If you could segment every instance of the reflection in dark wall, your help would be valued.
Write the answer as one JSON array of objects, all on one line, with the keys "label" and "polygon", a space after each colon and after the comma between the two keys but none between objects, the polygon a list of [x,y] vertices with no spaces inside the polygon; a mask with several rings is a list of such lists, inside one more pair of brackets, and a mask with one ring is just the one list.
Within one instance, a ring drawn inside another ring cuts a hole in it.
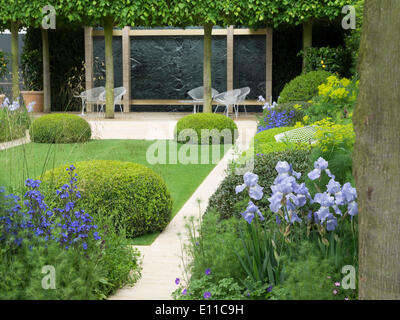
[{"label": "reflection in dark wall", "polygon": [[266,36],[261,35],[259,36],[234,36],[234,88],[250,87],[251,90],[246,99],[256,99],[261,95],[265,97],[266,91]]},{"label": "reflection in dark wall", "polygon": [[[203,38],[199,36],[175,36],[173,37],[131,37],[131,87],[133,99],[187,99],[186,92],[203,84]],[[226,37],[222,36],[213,36],[212,47],[213,52],[212,59],[212,87],[221,92],[226,90]]]},{"label": "reflection in dark wall", "polygon": [[[94,81],[94,86],[105,86],[105,44],[104,37],[97,37],[93,37],[94,65],[93,72],[95,80]],[[119,87],[123,85],[122,76],[122,37],[118,36],[113,36],[113,50],[114,72],[114,87]]]}]

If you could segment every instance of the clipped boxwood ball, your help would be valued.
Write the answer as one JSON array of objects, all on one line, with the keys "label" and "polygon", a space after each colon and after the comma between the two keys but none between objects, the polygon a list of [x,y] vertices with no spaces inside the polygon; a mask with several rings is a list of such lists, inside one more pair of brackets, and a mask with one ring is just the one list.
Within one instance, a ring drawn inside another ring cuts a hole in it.
[{"label": "clipped boxwood ball", "polygon": [[328,77],[332,75],[332,74],[326,71],[312,71],[308,73],[303,74],[295,78],[286,84],[280,95],[278,103],[284,103],[302,101],[308,101],[318,94],[318,86],[325,82]]},{"label": "clipped boxwood ball", "polygon": [[178,121],[175,132],[175,137],[178,142],[194,144],[233,144],[238,136],[238,132],[237,127],[233,120],[223,115],[210,113],[198,113],[185,116]]},{"label": "clipped boxwood ball", "polygon": [[84,119],[76,115],[66,114],[49,114],[36,119],[32,124],[30,128],[30,137],[33,142],[44,143],[64,143],[87,142],[91,137],[91,128],[88,122]]},{"label": "clipped boxwood ball", "polygon": [[[163,230],[171,220],[172,202],[170,194],[163,179],[151,169],[139,164],[128,162],[105,160],[95,160],[75,163],[78,189],[82,196],[77,202],[77,206],[93,216],[95,220],[105,217],[111,217],[112,222],[117,231],[121,228],[125,228],[127,237],[134,237]],[[70,178],[66,170],[69,166],[65,165],[46,172],[42,178],[41,189],[51,201],[59,201],[54,191],[69,182]]]}]

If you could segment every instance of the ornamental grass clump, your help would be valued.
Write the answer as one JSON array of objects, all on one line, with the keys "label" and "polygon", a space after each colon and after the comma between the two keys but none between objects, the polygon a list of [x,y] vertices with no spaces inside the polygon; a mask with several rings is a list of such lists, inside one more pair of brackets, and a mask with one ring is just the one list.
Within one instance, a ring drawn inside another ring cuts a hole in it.
[{"label": "ornamental grass clump", "polygon": [[26,107],[22,104],[19,103],[19,100],[16,100],[11,103],[7,97],[6,97],[3,102],[0,106],[0,142],[10,141],[21,138],[26,136],[26,131],[29,127],[31,120],[29,114],[32,110],[33,102]]}]

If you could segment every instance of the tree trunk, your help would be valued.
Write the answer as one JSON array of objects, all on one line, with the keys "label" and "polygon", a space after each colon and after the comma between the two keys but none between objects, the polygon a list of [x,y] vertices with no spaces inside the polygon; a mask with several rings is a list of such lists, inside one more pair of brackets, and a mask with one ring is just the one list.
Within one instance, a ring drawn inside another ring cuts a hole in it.
[{"label": "tree trunk", "polygon": [[304,52],[303,59],[303,63],[302,67],[303,71],[304,72],[307,65],[306,56],[306,55],[308,48],[312,47],[312,38],[313,24],[313,20],[303,21],[303,54]]},{"label": "tree trunk", "polygon": [[105,45],[105,53],[106,75],[106,83],[105,87],[106,91],[106,105],[105,118],[114,118],[114,74],[113,53],[113,49],[112,44],[113,36],[112,37],[113,30],[113,26],[112,19],[108,18],[104,22]]},{"label": "tree trunk", "polygon": [[51,92],[50,69],[50,59],[49,48],[48,31],[49,30],[41,28],[42,36],[42,44],[43,66],[43,90],[44,98],[43,111],[47,113],[51,112]]},{"label": "tree trunk", "polygon": [[212,113],[212,90],[211,92],[212,84],[211,64],[212,50],[212,30],[213,26],[209,24],[204,26],[204,44],[203,77],[204,96],[204,100],[203,113]]},{"label": "tree trunk", "polygon": [[11,39],[12,73],[12,96],[13,100],[15,100],[19,97],[20,93],[19,86],[19,61],[18,63],[19,55],[19,50],[18,33],[19,27],[17,22],[11,22]]},{"label": "tree trunk", "polygon": [[353,157],[354,163],[354,174],[358,193],[359,211],[359,299],[400,299],[400,218],[399,214],[400,202],[400,137],[399,133],[400,123],[400,71],[400,32],[400,0],[365,0],[363,31],[360,48],[360,82],[358,99],[354,114],[353,121],[356,134],[356,140]]}]

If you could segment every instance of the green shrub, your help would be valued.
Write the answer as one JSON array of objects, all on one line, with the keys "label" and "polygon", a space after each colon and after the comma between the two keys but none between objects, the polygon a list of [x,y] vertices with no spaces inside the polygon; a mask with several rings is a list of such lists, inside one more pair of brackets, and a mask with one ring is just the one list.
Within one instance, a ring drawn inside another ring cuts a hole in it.
[{"label": "green shrub", "polygon": [[[303,72],[317,71],[317,70],[330,72],[332,73],[336,73],[342,76],[349,76],[349,70],[351,66],[351,56],[349,52],[342,47],[340,46],[335,48],[327,47],[312,47],[307,49],[306,57],[306,68]],[[299,54],[303,56],[304,54],[303,49]]]},{"label": "green shrub", "polygon": [[197,144],[233,144],[236,139],[238,134],[236,125],[233,120],[223,115],[204,113],[199,113],[186,116],[180,119],[177,124],[175,132],[175,136],[179,142]]},{"label": "green shrub", "polygon": [[[275,168],[278,161],[286,161],[293,164],[293,169],[298,172],[309,172],[312,168],[309,158],[310,152],[306,150],[285,150],[287,151],[275,152],[264,155],[256,156],[254,160],[254,168],[253,172],[259,176],[259,184],[264,187],[264,196],[257,204],[265,217],[270,204],[267,199],[271,193],[270,187],[275,179],[277,175]],[[243,176],[235,174],[234,170],[231,170],[221,184],[215,193],[210,197],[209,204],[207,211],[213,209],[217,211],[221,214],[221,218],[226,219],[234,216],[239,217],[241,212],[243,212],[246,205],[247,194],[243,193],[235,194],[235,186],[243,184]],[[304,182],[304,174],[300,180]]]},{"label": "green shrub", "polygon": [[355,298],[355,290],[344,290],[340,285],[336,287],[335,283],[340,282],[344,275],[334,266],[330,260],[322,257],[314,245],[308,241],[303,241],[296,244],[297,254],[290,257],[286,256],[282,257],[282,263],[284,264],[285,280],[281,285],[272,289],[271,299],[276,300],[343,300],[347,297]]},{"label": "green shrub", "polygon": [[278,103],[282,103],[302,101],[308,101],[318,94],[318,86],[325,82],[326,79],[332,74],[328,72],[324,71],[313,71],[308,73],[300,75],[292,80],[287,84],[285,86],[281,93]]},{"label": "green shrub", "polygon": [[318,94],[312,100],[313,104],[311,108],[308,108],[305,112],[311,119],[311,121],[315,121],[320,120],[326,117],[330,117],[335,119],[338,121],[342,121],[350,118],[356,102],[358,93],[358,86],[359,82],[354,80],[350,80],[346,78],[341,79],[335,76],[331,76],[326,79],[326,81],[318,87]]},{"label": "green shrub", "polygon": [[66,114],[49,114],[36,119],[32,124],[30,130],[30,137],[33,142],[44,143],[67,143],[84,142],[89,140],[91,136],[91,128],[88,122],[84,119],[76,115]]},{"label": "green shrub", "polygon": [[252,143],[254,146],[254,154],[258,156],[267,154],[273,152],[283,151],[289,148],[285,142],[277,142],[275,139],[275,135],[288,131],[293,129],[293,127],[281,127],[279,128],[274,128],[263,131],[257,134],[253,139]]},{"label": "green shrub", "polygon": [[207,214],[202,217],[201,223],[198,229],[194,220],[190,220],[190,223],[186,226],[187,232],[190,236],[190,242],[185,248],[188,256],[193,257],[190,269],[191,279],[201,279],[206,269],[212,270],[214,280],[218,281],[227,278],[232,278],[238,281],[246,276],[245,275],[237,258],[235,251],[242,253],[243,249],[239,239],[237,237],[240,220],[233,218],[222,220],[220,214],[214,210],[210,210]]},{"label": "green shrub", "polygon": [[[106,216],[111,217],[112,223],[116,230],[126,230],[127,237],[136,237],[144,234],[161,231],[166,227],[170,220],[172,208],[172,202],[170,194],[162,178],[152,170],[142,165],[128,162],[99,160],[80,162],[75,163],[77,173],[79,177],[78,184],[82,197],[77,205],[84,209],[92,215],[96,221],[102,220]],[[45,173],[42,179],[43,183],[43,188],[48,196],[54,195],[55,190],[65,184],[68,180],[65,174],[66,166],[62,166]]]}]

